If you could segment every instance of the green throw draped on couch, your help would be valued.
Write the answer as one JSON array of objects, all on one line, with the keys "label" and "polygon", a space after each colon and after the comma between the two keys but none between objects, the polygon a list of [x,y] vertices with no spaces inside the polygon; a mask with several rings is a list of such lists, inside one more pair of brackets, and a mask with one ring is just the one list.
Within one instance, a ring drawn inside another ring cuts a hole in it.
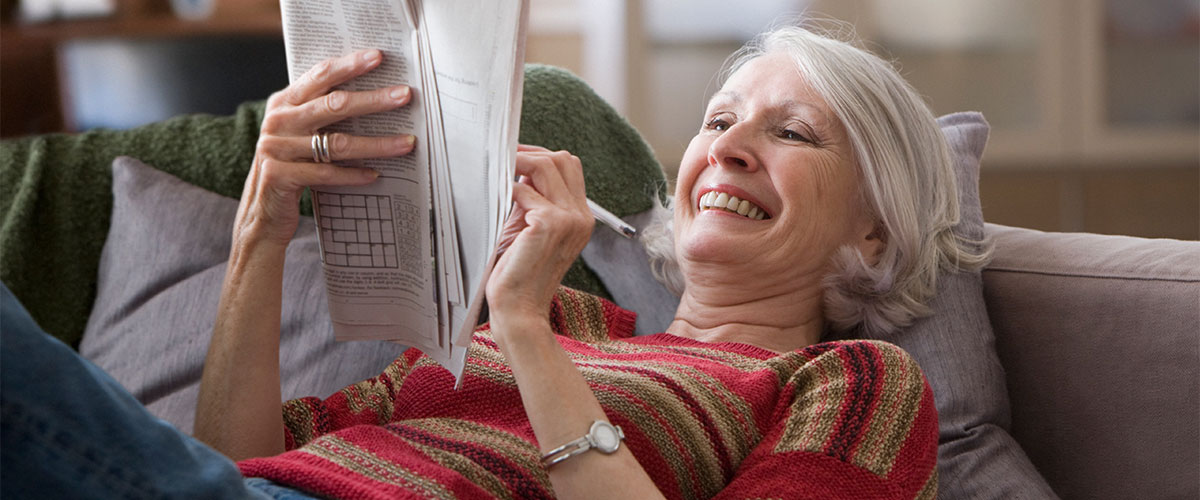
[{"label": "green throw draped on couch", "polygon": [[[45,330],[75,347],[81,339],[95,296],[97,270],[101,252],[109,227],[112,203],[111,162],[118,156],[132,156],[196,185],[226,196],[239,197],[251,162],[264,110],[264,101],[243,104],[232,116],[188,115],[125,131],[95,130],[79,134],[55,134],[7,140],[0,143],[0,280],[7,284]],[[532,64],[526,68],[520,142],[567,150],[582,158],[589,197],[621,217],[649,209],[653,187],[664,185],[662,170],[637,132],[577,77],[560,69]],[[607,296],[602,284],[580,259],[568,273],[565,282],[572,287]],[[305,197],[300,211],[310,215],[312,203]]]}]

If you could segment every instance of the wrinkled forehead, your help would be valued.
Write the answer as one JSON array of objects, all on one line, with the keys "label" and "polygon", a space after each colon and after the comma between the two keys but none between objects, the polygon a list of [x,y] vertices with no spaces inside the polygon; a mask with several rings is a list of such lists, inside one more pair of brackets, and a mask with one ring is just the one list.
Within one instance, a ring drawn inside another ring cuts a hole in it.
[{"label": "wrinkled forehead", "polygon": [[768,52],[747,60],[729,74],[721,88],[709,100],[709,109],[716,105],[753,105],[801,114],[831,124],[839,124],[840,121],[825,99],[810,83],[795,60],[788,54],[781,52]]}]

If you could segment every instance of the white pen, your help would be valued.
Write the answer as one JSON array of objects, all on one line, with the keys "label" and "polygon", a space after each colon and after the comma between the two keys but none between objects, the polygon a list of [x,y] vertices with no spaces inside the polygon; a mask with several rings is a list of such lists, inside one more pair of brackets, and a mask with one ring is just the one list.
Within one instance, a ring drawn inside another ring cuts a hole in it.
[{"label": "white pen", "polygon": [[587,198],[587,203],[595,219],[627,238],[635,238],[637,235],[637,229],[625,222],[596,203]]}]

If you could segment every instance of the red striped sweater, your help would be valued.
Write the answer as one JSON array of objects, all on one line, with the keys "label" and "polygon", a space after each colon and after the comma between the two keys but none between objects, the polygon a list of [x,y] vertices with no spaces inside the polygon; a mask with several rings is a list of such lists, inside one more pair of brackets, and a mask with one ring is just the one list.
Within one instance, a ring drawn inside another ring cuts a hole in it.
[{"label": "red striped sweater", "polygon": [[[935,498],[936,486],[937,419],[932,394],[916,363],[899,348],[886,343],[862,341],[825,343],[780,355],[745,344],[701,342],[665,334],[630,338],[635,315],[601,299],[563,288],[554,302],[551,320],[560,342],[588,381],[611,421],[624,429],[630,449],[667,498]],[[485,325],[476,333],[461,390],[453,390],[454,379],[446,370],[413,348],[376,377],[349,387],[324,400],[306,397],[285,403],[287,453],[274,457],[247,460],[238,464],[246,477],[260,477],[333,498],[553,498],[547,474],[539,463],[539,449],[507,364]]]}]

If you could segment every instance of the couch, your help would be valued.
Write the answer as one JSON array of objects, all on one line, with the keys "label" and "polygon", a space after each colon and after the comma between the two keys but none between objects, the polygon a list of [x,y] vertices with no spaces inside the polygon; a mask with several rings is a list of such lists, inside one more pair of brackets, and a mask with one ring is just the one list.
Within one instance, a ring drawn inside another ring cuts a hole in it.
[{"label": "couch", "polygon": [[[966,113],[942,117],[941,124],[955,151],[963,209],[959,231],[994,244],[994,260],[980,273],[944,273],[931,317],[885,338],[906,348],[918,359],[935,392],[940,421],[940,498],[1200,498],[1200,243],[1087,234],[1048,233],[984,223],[977,195],[977,175],[989,128],[981,115]],[[127,131],[98,130],[76,135],[49,135],[7,140],[0,144],[0,276],[44,328],[114,375],[156,414],[189,431],[195,389],[228,246],[228,229],[257,135],[263,103],[246,103],[232,116],[189,115]],[[644,224],[654,195],[664,185],[660,168],[637,133],[574,76],[552,67],[528,67],[520,141],[573,151],[583,159],[590,197],[637,226]],[[286,396],[320,395],[373,374],[404,347],[369,343],[332,343],[312,222],[302,224],[288,253],[282,362]],[[613,299],[639,313],[638,331],[653,331],[669,319],[673,297],[648,277],[644,254],[636,244],[598,227],[587,250],[566,277],[565,284]]]}]

